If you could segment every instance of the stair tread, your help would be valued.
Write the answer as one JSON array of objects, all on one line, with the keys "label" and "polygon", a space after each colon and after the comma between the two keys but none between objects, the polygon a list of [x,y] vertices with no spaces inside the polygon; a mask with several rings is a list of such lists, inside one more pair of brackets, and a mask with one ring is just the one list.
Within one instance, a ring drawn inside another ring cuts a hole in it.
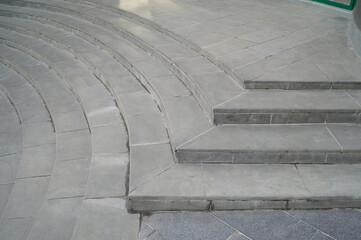
[{"label": "stair tread", "polygon": [[201,162],[224,163],[334,163],[338,162],[349,163],[360,162],[361,145],[359,142],[361,135],[361,125],[334,124],[324,125],[249,125],[226,125],[218,126],[198,137],[177,147],[177,154],[179,162]]},{"label": "stair tread", "polygon": [[354,99],[345,91],[304,90],[304,91],[265,90],[251,90],[253,91],[248,91],[241,95],[225,103],[220,105],[213,110],[217,113],[238,112],[275,112],[290,111],[294,112],[303,111],[339,111],[341,112],[353,110],[361,110],[360,102]]}]

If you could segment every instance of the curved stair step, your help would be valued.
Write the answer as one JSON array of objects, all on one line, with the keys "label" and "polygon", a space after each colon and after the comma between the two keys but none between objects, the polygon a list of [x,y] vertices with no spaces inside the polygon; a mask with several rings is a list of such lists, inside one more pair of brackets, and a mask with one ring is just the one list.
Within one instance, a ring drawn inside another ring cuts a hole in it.
[{"label": "curved stair step", "polygon": [[[138,62],[128,62],[132,58],[126,50],[124,53],[124,47],[119,48],[116,51],[111,48],[117,46],[121,43],[122,39],[117,35],[92,24],[79,20],[78,21],[66,16],[62,16],[63,18],[67,17],[72,24],[88,31],[88,35],[85,36],[83,32],[77,33],[78,36],[83,37],[92,42],[107,50],[115,58],[124,64],[147,88],[155,96],[158,103],[163,111],[169,126],[171,137],[175,146],[179,144],[209,128],[210,124],[205,118],[202,111],[199,107],[194,98],[190,96],[188,91],[179,81],[175,76],[171,76],[171,72],[163,73],[168,76],[154,78],[154,74],[149,67],[145,68],[141,65],[145,62],[140,62],[140,69],[133,67]],[[118,92],[113,95],[121,95],[130,86],[130,91],[134,91],[138,90],[137,84],[128,84],[131,81],[126,81],[127,84],[119,84],[119,80],[112,80],[118,78],[112,74],[109,75],[110,70],[116,67],[109,66],[110,62],[106,61],[108,65],[100,64],[98,59],[102,59],[104,57],[95,57],[95,55],[103,56],[106,53],[93,50],[85,52],[81,51],[75,57],[92,63],[91,65],[96,66],[94,72],[101,79],[108,79],[108,84]],[[85,46],[85,43],[79,43],[80,40],[70,36],[64,37],[56,38],[57,41],[63,42],[70,46]],[[39,26],[34,26],[34,22],[28,20],[27,28],[32,28],[32,30],[43,28],[44,23]],[[42,34],[50,34],[55,40],[54,29],[47,33],[42,29]],[[159,63],[153,60],[152,65],[155,69],[159,69]],[[89,39],[90,36],[96,36],[102,38],[100,42],[95,39]],[[52,14],[46,13],[52,16],[58,14],[52,13]],[[100,31],[104,34],[97,35]],[[183,120],[179,121],[181,115]],[[168,110],[172,113],[167,114]],[[150,56],[144,52],[143,54]],[[108,45],[103,45],[103,42]],[[137,48],[134,44],[133,47]]]},{"label": "curved stair step", "polygon": [[[166,58],[164,62],[171,62],[171,65],[167,66],[187,85],[211,120],[213,116],[212,111],[213,106],[217,105],[237,95],[243,91],[238,85],[221,70],[219,69],[205,58],[201,56],[185,58],[175,61]],[[142,48],[154,55],[159,59],[164,59],[165,55],[164,53],[160,55],[153,47],[139,37],[103,19],[100,19],[99,13],[96,19],[93,13],[78,12],[80,11],[91,10],[91,8],[85,8],[82,6],[77,6],[71,5],[70,9],[66,9],[63,3],[60,5],[54,2],[51,4],[29,2],[18,2],[15,4],[18,4],[34,8],[45,8],[50,11],[60,12],[85,19],[108,29],[133,42]],[[219,81],[223,83],[217,87],[215,87]],[[169,51],[173,52],[175,48],[170,48]],[[172,40],[170,44],[174,44],[174,40]]]},{"label": "curved stair step", "polygon": [[[269,29],[260,29],[260,30],[244,28],[245,32],[241,32],[240,36],[233,38],[227,34],[221,34],[222,30],[210,33],[205,30],[205,36],[208,32],[208,39],[218,38],[218,42],[207,44],[207,37],[198,35],[202,30],[202,26],[205,23],[199,22],[185,21],[190,25],[183,28],[179,23],[186,20],[177,18],[176,14],[172,14],[172,20],[169,16],[155,15],[150,18],[143,12],[139,12],[135,9],[122,9],[121,6],[94,1],[79,1],[78,4],[85,6],[92,6],[103,9],[105,11],[116,13],[122,18],[153,31],[157,31],[172,38],[196,51],[225,71],[228,75],[237,80],[247,89],[286,89],[291,90],[314,89],[360,89],[361,83],[359,66],[361,63],[361,59],[356,56],[350,56],[355,60],[350,64],[349,60],[347,64],[343,63],[344,59],[342,54],[338,56],[330,53],[325,54],[317,49],[318,44],[326,44],[318,39],[309,42],[279,54],[261,56],[259,60],[257,57],[257,52],[252,52],[253,48],[257,49],[262,43],[263,39],[274,35],[280,37],[287,33],[276,30],[270,34]],[[224,28],[224,32],[229,32],[231,28],[227,29],[226,25],[234,27],[234,31],[237,36],[237,27],[240,23],[230,21],[223,25],[221,20],[219,21],[221,25],[218,25],[216,20],[203,28],[204,29],[215,27]],[[321,60],[315,62],[315,66],[296,61],[298,61],[320,52]],[[324,26],[324,23],[319,23],[325,27],[314,26],[321,34],[339,30],[336,28],[332,28],[328,25]],[[235,62],[244,62],[247,57],[258,61],[253,62],[249,61],[247,66],[232,65],[232,54]],[[345,56],[350,54],[350,51],[344,51]],[[322,54],[326,55],[326,59],[322,58]],[[341,38],[335,41],[342,42]],[[307,69],[307,74],[305,75],[305,69]],[[297,72],[301,70],[300,74]]]}]

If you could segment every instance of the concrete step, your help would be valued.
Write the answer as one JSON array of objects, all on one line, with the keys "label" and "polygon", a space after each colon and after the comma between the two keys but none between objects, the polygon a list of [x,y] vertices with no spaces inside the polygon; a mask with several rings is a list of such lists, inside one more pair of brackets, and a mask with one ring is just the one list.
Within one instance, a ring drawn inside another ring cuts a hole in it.
[{"label": "concrete step", "polygon": [[[226,74],[223,70],[197,52],[176,41],[168,36],[162,34],[157,31],[152,31],[141,26],[124,19],[117,14],[104,10],[100,10],[93,6],[85,6],[68,2],[43,2],[18,1],[10,3],[21,6],[25,6],[21,12],[30,15],[41,16],[48,19],[56,19],[56,21],[66,23],[66,25],[74,25],[77,19],[85,20],[110,31],[128,40],[155,57],[160,61],[180,79],[191,91],[199,103],[210,119],[213,119],[212,108],[215,106],[236,96],[240,93],[244,91],[240,85]],[[4,5],[3,9],[8,11],[2,13],[2,15],[11,15],[13,10],[18,8]],[[68,22],[64,17],[52,16],[55,13],[60,13],[74,18]],[[82,24],[80,29],[84,28],[84,24]],[[42,11],[38,9],[46,9],[46,11]],[[179,53],[176,57],[173,55]],[[5,1],[2,3],[9,3]]]},{"label": "concrete step", "polygon": [[298,91],[276,90],[251,90],[225,103],[218,106],[213,109],[214,115],[214,122],[217,124],[286,124],[309,123],[360,123],[361,101],[360,95],[361,91],[356,90],[351,92],[340,90],[331,91],[327,90],[308,90]]},{"label": "concrete step", "polygon": [[[258,50],[262,53],[262,41],[275,37],[273,34],[279,37],[286,33],[273,32],[268,29],[258,30],[245,28],[236,38],[224,37],[219,36],[222,30],[210,34],[209,39],[198,36],[201,30],[200,24],[193,26],[182,26],[183,19],[176,20],[176,16],[163,16],[159,18],[123,6],[116,6],[106,3],[92,1],[91,4],[81,1],[77,3],[87,6],[93,6],[117,14],[123,19],[122,24],[128,20],[149,30],[155,30],[189,47],[202,55],[222,69],[230,76],[240,82],[247,89],[286,89],[290,90],[313,89],[361,89],[360,69],[361,57],[354,55],[350,56],[350,51],[343,51],[342,55],[332,54],[330,50],[325,54],[322,50],[324,46],[318,49],[318,44],[327,46],[330,42],[334,41],[334,36],[327,41],[322,41],[310,39],[310,43],[301,44],[301,47],[292,48],[279,54],[265,55],[259,54]],[[315,33],[332,35],[337,28],[323,23],[319,23],[322,27],[316,25],[304,30],[305,34]],[[303,58],[313,58],[314,65],[302,63]],[[232,26],[231,22],[227,22],[233,27],[237,36],[237,27]],[[337,39],[337,44],[341,44],[342,39]],[[213,26],[204,26],[204,29],[211,28]],[[190,25],[193,21],[185,21]],[[250,64],[243,66],[248,60]],[[223,31],[230,33],[228,28]],[[349,59],[343,58],[344,53]],[[225,23],[220,20],[221,26]],[[199,27],[199,31],[193,31]],[[301,34],[298,38],[304,38]],[[277,46],[277,40],[273,43]],[[169,21],[164,21],[164,17]]]},{"label": "concrete step", "polygon": [[[68,52],[88,66],[100,80],[102,80],[110,89],[118,100],[120,108],[125,104],[131,106],[140,104],[136,101],[141,101],[148,105],[147,100],[154,98],[159,107],[153,109],[161,108],[163,115],[168,124],[169,133],[174,145],[179,144],[211,127],[211,125],[197,101],[187,88],[171,71],[167,69],[159,62],[149,56],[149,54],[125,39],[101,27],[85,21],[72,18],[68,16],[39,10],[39,11],[49,17],[55,18],[51,21],[47,21],[46,24],[37,22],[37,18],[32,20],[17,17],[25,17],[18,15],[16,17],[1,17],[1,27],[26,34],[54,44]],[[68,29],[59,23],[56,27],[53,27],[54,23],[60,17],[74,28],[78,29],[75,35],[69,34]],[[145,94],[128,94],[142,89],[145,87],[144,91],[150,92],[152,96],[144,98]],[[124,116],[127,121],[128,114],[124,112]],[[124,76],[124,79],[118,79],[119,75]],[[99,48],[94,48],[94,43]],[[106,49],[106,52],[100,49]],[[126,96],[132,96],[130,99]],[[117,70],[116,74],[113,70]],[[114,61],[115,58],[118,62]],[[119,65],[120,62],[123,66]],[[91,51],[85,49],[91,49]]]},{"label": "concrete step", "polygon": [[251,209],[315,209],[348,207],[361,208],[361,187],[359,183],[361,179],[361,165],[336,164],[332,165],[305,164],[285,165],[274,164],[270,165],[264,164],[245,164],[241,165],[219,164],[178,164],[140,186],[129,194],[129,210],[136,212],[147,212],[167,210],[197,210],[201,211],[218,210]]},{"label": "concrete step", "polygon": [[361,163],[361,145],[359,140],[361,136],[361,125],[334,124],[320,125],[226,125],[218,126],[183,144],[177,147],[176,155],[179,162],[208,163],[222,163],[253,164],[257,163],[280,164],[292,164],[296,163],[319,164],[350,163]]}]

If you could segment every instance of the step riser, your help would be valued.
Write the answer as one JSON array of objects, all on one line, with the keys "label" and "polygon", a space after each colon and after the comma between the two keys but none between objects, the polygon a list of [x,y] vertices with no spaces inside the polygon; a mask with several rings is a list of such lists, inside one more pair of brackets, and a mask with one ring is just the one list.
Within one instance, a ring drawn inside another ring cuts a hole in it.
[{"label": "step riser", "polygon": [[312,123],[360,123],[361,119],[361,111],[351,112],[324,112],[321,110],[314,112],[296,112],[274,113],[264,113],[260,112],[254,113],[220,113],[218,112],[214,113],[214,123],[218,125],[221,124],[289,124]]},{"label": "step riser", "polygon": [[208,152],[204,151],[194,151],[178,150],[175,155],[180,163],[199,163],[244,164],[327,164],[346,163],[350,164],[361,163],[361,152],[357,153],[329,153],[325,152],[321,153],[313,152],[290,153],[290,152],[233,152],[211,151]]},{"label": "step riser", "polygon": [[138,198],[133,198],[128,200],[128,207],[129,211],[134,213],[141,212],[168,211],[213,211],[236,210],[248,210],[263,209],[268,210],[281,209],[285,210],[296,209],[302,210],[303,209],[320,209],[343,208],[361,208],[361,199],[351,199],[347,198],[343,199],[326,199],[322,200],[314,199],[302,199],[276,200],[260,200],[256,199],[238,200],[217,199],[213,200],[177,199],[154,199],[154,200]]},{"label": "step riser", "polygon": [[332,90],[339,89],[337,90],[346,89],[351,89],[355,90],[357,89],[361,89],[361,82],[340,83],[332,82],[323,83],[313,82],[295,82],[297,83],[291,82],[260,82],[244,81],[244,85],[243,85],[245,89],[272,89],[295,90],[305,90],[309,89],[328,90]]}]

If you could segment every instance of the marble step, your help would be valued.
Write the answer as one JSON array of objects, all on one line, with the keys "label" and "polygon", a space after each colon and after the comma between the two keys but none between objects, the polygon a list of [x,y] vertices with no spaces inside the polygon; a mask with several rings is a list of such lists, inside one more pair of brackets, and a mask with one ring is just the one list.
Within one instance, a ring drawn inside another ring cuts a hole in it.
[{"label": "marble step", "polygon": [[361,163],[361,145],[359,140],[361,137],[361,125],[345,124],[331,124],[323,125],[227,125],[217,126],[201,135],[177,147],[176,154],[179,162],[202,163],[254,164],[258,163],[277,164],[292,164],[296,163],[319,164],[352,163]]},{"label": "marble step", "polygon": [[311,123],[359,123],[361,110],[361,91],[357,90],[337,90],[333,91],[327,90],[304,90],[300,91],[274,90],[250,90],[231,100],[214,108],[214,122],[217,124],[288,124]]}]

